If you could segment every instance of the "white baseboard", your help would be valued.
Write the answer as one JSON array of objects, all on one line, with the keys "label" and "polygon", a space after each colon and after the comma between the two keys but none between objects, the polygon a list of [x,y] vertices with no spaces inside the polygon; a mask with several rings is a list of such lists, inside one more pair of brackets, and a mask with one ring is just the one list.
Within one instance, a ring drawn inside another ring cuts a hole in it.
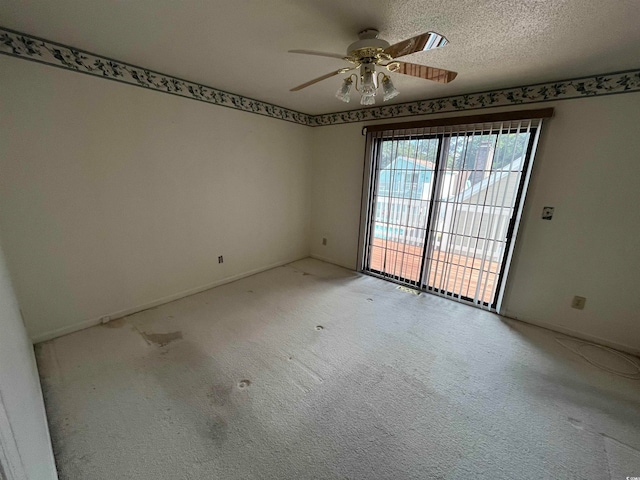
[{"label": "white baseboard", "polygon": [[636,356],[640,356],[640,349],[624,344],[619,343],[570,329],[556,325],[538,321],[528,320],[512,317],[507,313],[499,315],[505,318],[534,326],[580,339],[612,348],[624,352],[629,353]]},{"label": "white baseboard", "polygon": [[329,258],[318,255],[311,253],[309,257],[325,262],[345,268],[354,271],[356,270],[353,267],[346,265],[334,259]]},{"label": "white baseboard", "polygon": [[157,299],[151,302],[114,312],[105,314],[67,326],[52,330],[35,336],[31,338],[32,343],[35,344],[56,338],[62,336],[100,324],[103,317],[109,316],[111,320],[117,319],[171,302],[172,301],[196,294],[215,287],[236,281],[249,276],[306,258],[306,256],[279,262],[221,279],[207,284]]}]

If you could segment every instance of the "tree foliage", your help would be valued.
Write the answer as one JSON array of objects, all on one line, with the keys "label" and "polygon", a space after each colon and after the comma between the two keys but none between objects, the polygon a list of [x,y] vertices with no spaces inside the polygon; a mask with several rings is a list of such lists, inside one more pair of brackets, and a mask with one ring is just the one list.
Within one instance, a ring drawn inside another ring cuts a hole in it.
[{"label": "tree foliage", "polygon": [[[446,168],[454,170],[496,170],[501,169],[525,155],[530,135],[529,133],[477,134],[467,134],[449,137],[443,140],[443,145],[446,149]],[[414,158],[435,163],[441,138],[420,138],[418,139],[396,140],[385,140],[381,141],[380,162],[380,169],[386,168],[398,157]]]}]

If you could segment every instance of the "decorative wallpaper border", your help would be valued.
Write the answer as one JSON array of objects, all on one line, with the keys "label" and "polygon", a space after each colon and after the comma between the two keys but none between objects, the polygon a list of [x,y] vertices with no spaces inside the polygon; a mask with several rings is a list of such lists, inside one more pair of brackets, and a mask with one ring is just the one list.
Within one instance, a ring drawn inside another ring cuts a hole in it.
[{"label": "decorative wallpaper border", "polygon": [[640,92],[640,69],[553,82],[406,103],[318,115],[307,114],[181,79],[104,57],[71,47],[0,27],[0,53],[74,71],[196,100],[309,126],[324,126],[375,120],[516,105],[625,93]]},{"label": "decorative wallpaper border", "polygon": [[322,126],[412,116],[470,110],[513,105],[518,105],[560,100],[624,93],[640,92],[640,69],[635,70],[547,83],[434,99],[349,111],[312,116],[311,126]]},{"label": "decorative wallpaper border", "polygon": [[71,47],[0,27],[0,53],[108,79],[183,97],[305,125],[310,125],[312,116],[275,105],[163,74],[137,66],[114,60]]}]

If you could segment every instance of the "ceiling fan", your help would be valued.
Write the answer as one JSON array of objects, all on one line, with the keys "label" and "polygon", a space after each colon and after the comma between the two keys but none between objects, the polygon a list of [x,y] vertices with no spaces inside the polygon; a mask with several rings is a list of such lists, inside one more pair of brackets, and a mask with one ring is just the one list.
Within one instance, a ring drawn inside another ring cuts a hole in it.
[{"label": "ceiling fan", "polygon": [[379,32],[375,29],[365,29],[358,34],[359,40],[348,46],[346,55],[306,50],[292,50],[288,52],[343,59],[353,64],[294,87],[289,91],[297,91],[331,77],[359,69],[359,75],[353,74],[345,78],[341,87],[335,96],[345,102],[349,102],[351,89],[355,80],[355,89],[361,93],[361,105],[374,105],[377,88],[381,83],[383,90],[383,101],[390,100],[399,94],[392,82],[390,77],[383,72],[376,73],[376,66],[391,72],[413,76],[442,83],[449,83],[457,76],[456,72],[411,63],[396,61],[399,57],[444,46],[448,43],[447,39],[443,36],[434,32],[427,32],[392,45],[386,41],[378,38]]}]

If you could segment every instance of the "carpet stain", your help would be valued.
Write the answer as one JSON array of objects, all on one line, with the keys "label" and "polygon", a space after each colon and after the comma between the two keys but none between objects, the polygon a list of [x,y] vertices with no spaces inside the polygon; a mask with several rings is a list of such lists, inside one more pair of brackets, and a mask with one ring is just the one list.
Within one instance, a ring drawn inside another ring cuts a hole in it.
[{"label": "carpet stain", "polygon": [[324,329],[324,327],[320,325],[319,325],[314,328],[319,331],[320,331]]},{"label": "carpet stain", "polygon": [[226,441],[227,437],[228,424],[224,419],[219,416],[215,416],[207,422],[207,428],[208,438],[210,438],[216,446],[220,446]]},{"label": "carpet stain", "polygon": [[210,392],[206,395],[214,406],[225,406],[229,401],[232,390],[231,386],[224,385],[218,384],[214,384],[211,388]]},{"label": "carpet stain", "polygon": [[141,332],[141,334],[146,341],[150,344],[155,344],[159,346],[164,346],[170,343],[175,340],[182,339],[183,335],[181,331],[175,331],[177,332],[161,333],[153,333]]},{"label": "carpet stain", "polygon": [[251,384],[252,383],[248,380],[242,380],[237,385],[239,389],[243,389],[248,388]]},{"label": "carpet stain", "polygon": [[308,276],[313,274],[307,272],[303,272],[303,276]]}]

